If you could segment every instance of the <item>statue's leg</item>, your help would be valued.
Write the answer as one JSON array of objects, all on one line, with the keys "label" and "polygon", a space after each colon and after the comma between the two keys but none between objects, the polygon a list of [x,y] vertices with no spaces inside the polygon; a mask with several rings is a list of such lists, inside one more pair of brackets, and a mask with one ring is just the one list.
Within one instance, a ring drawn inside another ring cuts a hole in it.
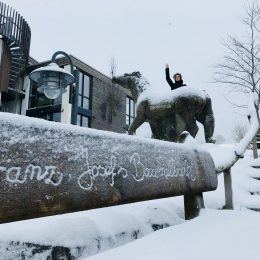
[{"label": "statue's leg", "polygon": [[201,123],[202,123],[204,127],[205,139],[207,143],[214,143],[215,141],[212,137],[214,132],[215,122],[212,107],[211,103],[211,99],[208,97],[206,97],[206,102],[205,107],[202,112],[202,114],[196,119]]},{"label": "statue's leg", "polygon": [[146,120],[146,111],[148,104],[148,102],[146,101],[139,104],[137,110],[137,114],[133,121],[128,130],[128,134],[131,135],[135,132],[137,128],[141,126]]},{"label": "statue's leg", "polygon": [[204,129],[206,142],[209,143],[215,143],[215,139],[214,141],[212,138],[214,131],[214,116],[212,115],[207,115],[205,119]]},{"label": "statue's leg", "polygon": [[172,125],[167,125],[165,130],[166,132],[166,140],[174,142],[177,142],[177,137],[176,128],[171,124]]},{"label": "statue's leg", "polygon": [[159,121],[149,121],[150,126],[152,133],[154,139],[164,140],[168,140],[167,139],[165,135],[165,132],[163,123],[160,119]]},{"label": "statue's leg", "polygon": [[176,126],[178,138],[178,140],[183,131],[188,131],[193,138],[195,138],[196,134],[197,134],[199,129],[197,125],[196,120],[192,111],[188,113],[176,114]]},{"label": "statue's leg", "polygon": [[139,126],[140,127],[145,121],[145,120],[144,116],[139,114],[140,115],[137,115],[130,126],[128,130],[128,134],[130,135],[134,135],[133,134]]},{"label": "statue's leg", "polygon": [[175,142],[177,142],[177,135],[175,125],[175,121],[173,117],[171,116],[169,116],[162,119],[160,123],[161,129],[161,133],[163,136],[163,140]]},{"label": "statue's leg", "polygon": [[183,117],[179,114],[175,114],[175,126],[177,139],[178,139],[182,132],[186,130],[188,131],[187,129],[187,125],[186,122]]},{"label": "statue's leg", "polygon": [[199,129],[197,124],[196,121],[195,117],[192,115],[190,115],[185,118],[186,124],[186,129],[190,134],[193,138],[195,138],[197,134]]}]

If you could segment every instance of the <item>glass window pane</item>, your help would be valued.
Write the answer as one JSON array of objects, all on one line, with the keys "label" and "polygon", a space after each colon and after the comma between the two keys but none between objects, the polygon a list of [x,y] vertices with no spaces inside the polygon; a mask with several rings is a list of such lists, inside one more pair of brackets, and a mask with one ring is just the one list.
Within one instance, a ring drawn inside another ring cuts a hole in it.
[{"label": "glass window pane", "polygon": [[61,104],[62,102],[62,94],[59,94],[61,95],[57,98],[53,100],[53,104],[57,105],[55,104]]},{"label": "glass window pane", "polygon": [[78,97],[78,106],[81,107],[82,107],[82,96],[80,94]]},{"label": "glass window pane", "polygon": [[38,95],[39,93],[37,90],[38,87],[37,84],[31,81],[30,80],[31,88],[31,94],[34,95]]},{"label": "glass window pane", "polygon": [[88,126],[89,122],[89,118],[84,116],[82,116],[82,127],[88,127],[89,125]]},{"label": "glass window pane", "polygon": [[81,106],[85,109],[89,109],[89,99],[84,97],[83,98],[83,106]]},{"label": "glass window pane", "polygon": [[77,125],[80,126],[81,126],[81,115],[78,114],[77,117]]},{"label": "glass window pane", "polygon": [[79,73],[79,88],[78,93],[81,94],[82,94],[83,80],[83,75],[80,71]]},{"label": "glass window pane", "polygon": [[39,96],[38,95],[37,105],[34,107],[40,107],[45,106],[52,105],[52,100],[48,98],[43,95]]},{"label": "glass window pane", "polygon": [[132,100],[130,100],[130,116],[134,117],[134,101]]},{"label": "glass window pane", "polygon": [[52,121],[59,122],[61,121],[61,113],[53,113],[53,116]]},{"label": "glass window pane", "polygon": [[87,97],[90,97],[90,77],[86,75],[84,75],[84,82],[83,95]]},{"label": "glass window pane", "polygon": [[34,97],[30,98],[30,108],[34,108],[37,107],[38,102],[38,98],[37,97]]},{"label": "glass window pane", "polygon": [[130,112],[129,107],[129,99],[127,96],[126,101],[126,115],[129,115],[129,110]]}]

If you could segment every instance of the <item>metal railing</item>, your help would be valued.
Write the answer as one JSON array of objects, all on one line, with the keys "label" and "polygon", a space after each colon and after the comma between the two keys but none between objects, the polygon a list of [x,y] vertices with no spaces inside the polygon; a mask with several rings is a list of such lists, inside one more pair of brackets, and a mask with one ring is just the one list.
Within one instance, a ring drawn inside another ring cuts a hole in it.
[{"label": "metal railing", "polygon": [[8,44],[11,55],[11,63],[9,85],[10,87],[14,88],[18,78],[20,72],[24,70],[28,63],[31,36],[31,32],[30,28],[28,24],[22,16],[11,7],[4,3],[0,2],[0,35],[2,35],[3,40]]}]

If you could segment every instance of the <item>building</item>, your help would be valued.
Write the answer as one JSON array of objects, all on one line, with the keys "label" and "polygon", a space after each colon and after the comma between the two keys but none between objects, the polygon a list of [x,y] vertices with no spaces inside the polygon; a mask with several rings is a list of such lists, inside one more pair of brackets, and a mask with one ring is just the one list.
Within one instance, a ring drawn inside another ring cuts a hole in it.
[{"label": "building", "polygon": [[[105,75],[70,54],[70,57],[74,65],[79,72],[78,101],[78,105],[77,124],[81,126],[121,133],[125,132],[126,128],[135,116],[135,105],[130,91],[120,85],[113,83],[111,79]],[[28,76],[31,71],[39,67],[44,66],[50,62],[37,63],[32,60],[30,60],[32,64],[26,68],[26,74],[24,82],[24,89],[26,89],[26,96],[28,100],[24,99],[24,104],[21,113],[26,115],[64,123],[70,123],[72,118],[71,119],[72,100],[70,87],[67,87],[67,91],[57,99],[51,100],[45,97],[44,94],[38,92],[37,87],[34,83],[30,81]],[[66,58],[61,58],[56,60],[59,65],[65,69],[71,69]]]},{"label": "building", "polygon": [[24,97],[23,82],[23,78],[22,74],[28,64],[31,34],[30,27],[22,16],[6,4],[0,2],[0,92],[1,110],[16,113],[20,113],[21,103]]},{"label": "building", "polygon": [[[58,98],[53,100],[49,99],[37,91],[37,87],[29,78],[30,72],[37,68],[47,65],[50,61],[42,62],[38,62],[29,56],[31,32],[28,23],[14,10],[5,4],[0,2],[0,74],[1,110],[4,112],[9,112],[65,123],[71,123],[72,119],[72,86],[67,86],[67,91]],[[84,127],[89,127],[102,130],[106,130],[120,133],[124,133],[132,121],[135,115],[135,103],[129,90],[119,85],[112,82],[111,78],[103,74],[70,54],[73,64],[79,72],[77,119],[77,124]],[[59,65],[65,69],[70,69],[67,59],[63,57],[56,60]]]}]

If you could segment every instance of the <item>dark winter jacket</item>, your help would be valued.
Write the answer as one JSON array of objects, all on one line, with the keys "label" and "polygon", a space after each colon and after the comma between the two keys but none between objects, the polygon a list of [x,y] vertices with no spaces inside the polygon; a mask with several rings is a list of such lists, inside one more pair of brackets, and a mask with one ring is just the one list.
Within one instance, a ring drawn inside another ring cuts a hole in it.
[{"label": "dark winter jacket", "polygon": [[186,84],[183,84],[183,80],[181,78],[181,80],[174,83],[171,79],[170,77],[169,68],[166,68],[165,71],[166,75],[166,79],[171,88],[171,90],[173,90],[183,86],[186,86]]}]

